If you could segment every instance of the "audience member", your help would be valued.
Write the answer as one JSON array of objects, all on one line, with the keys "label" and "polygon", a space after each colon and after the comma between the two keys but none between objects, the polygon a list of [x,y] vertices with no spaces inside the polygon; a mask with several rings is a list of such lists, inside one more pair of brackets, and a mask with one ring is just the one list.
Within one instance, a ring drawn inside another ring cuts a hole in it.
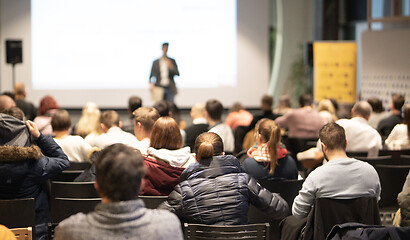
[{"label": "audience member", "polygon": [[122,127],[121,127],[123,131],[128,132],[132,134],[134,134],[134,117],[133,112],[142,106],[142,100],[140,97],[136,96],[131,96],[128,100],[128,110],[129,116],[124,122],[123,120]]},{"label": "audience member", "polygon": [[289,95],[283,95],[281,96],[280,96],[278,105],[274,108],[273,113],[280,116],[283,115],[284,115],[288,112],[292,110],[292,108],[291,99]]},{"label": "audience member", "polygon": [[145,163],[148,168],[148,173],[145,177],[145,185],[141,193],[143,195],[168,195],[173,189],[175,185],[179,183],[179,177],[184,169],[196,160],[191,155],[189,147],[183,147],[182,137],[179,130],[178,124],[170,117],[160,117],[154,124],[151,134],[150,146],[147,150],[148,157],[145,159]]},{"label": "audience member", "polygon": [[307,217],[312,208],[315,198],[348,199],[369,196],[375,196],[379,201],[380,197],[381,187],[378,175],[375,169],[368,163],[351,158],[348,158],[345,151],[346,147],[346,137],[344,128],[335,123],[328,123],[320,129],[319,136],[321,143],[323,153],[325,157],[329,162],[326,164],[317,168],[306,178],[298,195],[295,199],[292,208],[292,214],[299,218]]},{"label": "audience member", "polygon": [[94,145],[94,142],[97,137],[103,133],[100,122],[101,114],[100,110],[97,105],[93,102],[87,102],[84,106],[82,110],[82,114],[79,120],[74,129],[75,129],[74,133],[84,138],[90,145]]},{"label": "audience member", "polygon": [[218,134],[222,139],[225,147],[225,151],[228,153],[232,153],[234,150],[234,136],[231,128],[227,125],[222,122],[221,117],[222,119],[223,108],[222,104],[218,100],[212,99],[207,101],[205,106],[206,112],[206,117],[207,121],[209,124],[209,132],[212,132]]},{"label": "audience member", "polygon": [[104,111],[101,115],[100,121],[101,123],[101,127],[104,133],[95,138],[94,142],[94,146],[98,147],[98,148],[102,149],[109,145],[117,143],[122,143],[126,145],[132,145],[137,144],[138,140],[134,135],[124,131],[120,128],[122,123],[119,120],[119,116],[117,112],[112,110],[107,110],[109,111]]},{"label": "audience member", "polygon": [[367,102],[371,105],[372,109],[372,112],[368,121],[368,124],[375,129],[377,129],[377,127],[380,121],[390,115],[389,113],[384,111],[383,104],[381,100],[379,98],[375,97],[372,97],[367,100]]},{"label": "audience member", "polygon": [[233,155],[223,155],[223,142],[219,135],[208,132],[200,135],[196,140],[195,147],[197,162],[191,165],[185,170],[181,176],[180,183],[176,186],[174,191],[168,196],[168,200],[159,208],[165,208],[176,214],[187,222],[214,225],[235,225],[248,224],[247,213],[250,203],[260,209],[273,219],[280,219],[286,216],[288,212],[288,204],[278,194],[270,192],[259,185],[256,180],[242,171],[239,161]]},{"label": "audience member", "polygon": [[52,96],[48,95],[40,99],[40,103],[38,111],[38,115],[34,120],[34,124],[35,122],[37,126],[41,133],[45,135],[52,135],[51,119],[56,110],[60,108],[56,101]]},{"label": "audience member", "polygon": [[122,144],[115,144],[104,149],[96,161],[96,178],[95,187],[102,199],[101,203],[97,205],[94,211],[87,214],[79,213],[68,218],[61,222],[55,230],[55,240],[65,239],[66,240],[71,239],[76,240],[87,239],[136,239],[140,240],[151,239],[183,239],[180,223],[177,217],[174,215],[162,210],[153,210],[145,208],[144,202],[137,198],[138,193],[142,183],[142,179],[147,170],[144,166],[142,157],[138,152],[127,146]]},{"label": "audience member", "polygon": [[192,119],[192,125],[188,126],[185,130],[186,136],[185,141],[185,145],[190,147],[190,148],[193,153],[194,149],[194,146],[196,138],[202,133],[208,131],[209,126],[206,119],[206,114],[205,105],[201,103],[196,103],[191,109],[190,115]]},{"label": "audience member", "polygon": [[153,126],[156,121],[160,116],[156,109],[151,107],[140,107],[133,112],[134,118],[134,133],[138,140],[138,143],[131,145],[133,147],[139,150],[143,156],[147,156],[147,150],[150,144],[151,133]]},{"label": "audience member", "polygon": [[71,119],[69,114],[66,110],[60,109],[54,113],[51,122],[52,128],[55,135],[54,139],[56,143],[60,146],[68,157],[71,162],[88,162],[93,152],[97,150],[88,144],[82,137],[78,136],[70,135]]},{"label": "audience member", "polygon": [[410,149],[410,104],[407,104],[404,108],[404,115],[403,124],[397,124],[393,129],[388,137],[385,142],[388,149],[391,150],[395,150]]},{"label": "audience member", "polygon": [[248,127],[248,131],[249,131],[255,128],[257,122],[262,119],[265,118],[271,119],[274,120],[280,116],[281,115],[275,114],[273,113],[272,109],[274,101],[273,97],[268,95],[264,95],[261,100],[261,111],[263,112],[254,115],[253,118],[253,119]]},{"label": "audience member", "polygon": [[403,121],[401,114],[401,109],[403,106],[405,101],[404,96],[403,96],[399,94],[393,94],[391,99],[389,103],[390,107],[390,116],[381,120],[377,126],[377,130],[380,134],[381,135],[383,140],[385,140],[391,132],[394,127],[395,126],[402,123]]},{"label": "audience member", "polygon": [[400,208],[400,218],[401,218],[400,222],[400,226],[402,227],[406,227],[410,226],[410,170],[403,186],[402,190],[403,191],[398,194],[397,201]]},{"label": "audience member", "polygon": [[0,95],[0,111],[2,111],[9,108],[13,107],[17,106],[16,105],[13,99],[10,97],[6,95]]},{"label": "audience member", "polygon": [[248,153],[248,157],[242,164],[244,171],[256,179],[297,179],[298,175],[298,171],[295,160],[289,155],[287,155],[287,150],[281,146],[281,134],[280,129],[274,120],[264,118],[257,122],[255,129],[257,134],[255,134],[258,147],[249,149]]},{"label": "audience member", "polygon": [[5,114],[10,115],[22,121],[24,121],[25,117],[23,112],[20,108],[16,107],[11,107],[9,108],[8,108],[0,112],[0,113],[4,113]]},{"label": "audience member", "polygon": [[244,108],[239,102],[233,104],[227,117],[225,120],[225,124],[229,126],[233,130],[240,126],[249,126],[253,118],[252,114],[244,109]]},{"label": "audience member", "polygon": [[[40,133],[35,123],[28,121],[24,122],[12,116],[4,114],[0,114],[0,190],[0,199],[35,198],[36,231],[37,239],[45,239],[47,232],[47,225],[50,221],[47,190],[45,186],[46,181],[60,173],[69,166],[69,160],[60,147],[54,141],[51,137]],[[31,145],[30,136],[35,140],[37,146]]]},{"label": "audience member", "polygon": [[157,102],[156,102],[153,107],[157,110],[160,115],[160,117],[165,117],[170,116],[170,110],[168,104],[166,100],[161,100]]},{"label": "audience member", "polygon": [[300,138],[302,139],[317,138],[319,130],[326,122],[320,115],[318,112],[313,109],[313,104],[311,95],[308,94],[300,96],[299,100],[299,104],[300,108],[292,111],[280,117],[275,120],[279,126],[283,128],[288,127],[288,136],[291,138]]},{"label": "audience member", "polygon": [[34,120],[34,119],[37,115],[37,111],[33,104],[25,100],[26,98],[26,89],[24,84],[22,83],[16,83],[14,86],[14,90],[16,106],[20,108],[24,113],[28,121],[29,120]]},{"label": "audience member", "polygon": [[321,116],[325,119],[327,123],[330,122],[334,122],[338,120],[335,109],[332,103],[329,99],[324,99],[320,101],[318,105],[318,110],[317,110]]},{"label": "audience member", "polygon": [[14,102],[15,100],[15,96],[14,92],[7,91],[3,91],[1,95],[5,95],[10,97]]}]

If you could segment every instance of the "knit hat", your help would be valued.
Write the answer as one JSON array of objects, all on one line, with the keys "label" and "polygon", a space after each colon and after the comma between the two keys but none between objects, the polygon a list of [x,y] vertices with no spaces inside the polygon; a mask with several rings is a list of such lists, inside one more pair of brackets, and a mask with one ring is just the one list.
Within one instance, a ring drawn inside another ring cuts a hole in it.
[{"label": "knit hat", "polygon": [[23,147],[31,145],[30,135],[28,130],[24,122],[12,116],[5,114],[0,113],[0,146],[18,146]]}]

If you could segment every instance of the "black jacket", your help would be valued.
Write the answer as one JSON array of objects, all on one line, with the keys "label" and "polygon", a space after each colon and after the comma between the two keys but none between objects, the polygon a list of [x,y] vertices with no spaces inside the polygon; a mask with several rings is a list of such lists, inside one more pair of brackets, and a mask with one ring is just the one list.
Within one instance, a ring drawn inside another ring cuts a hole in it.
[{"label": "black jacket", "polygon": [[243,172],[239,162],[234,156],[229,155],[225,155],[204,160],[190,165],[181,175],[181,183],[176,186],[174,190],[169,196],[167,201],[160,207],[164,207],[176,214],[185,221],[193,223],[199,223],[213,225],[239,225],[248,223],[247,212],[250,202],[263,211],[267,212],[273,219],[281,219],[288,215],[289,208],[285,200],[281,198],[278,194],[272,193],[260,186],[255,179]]}]

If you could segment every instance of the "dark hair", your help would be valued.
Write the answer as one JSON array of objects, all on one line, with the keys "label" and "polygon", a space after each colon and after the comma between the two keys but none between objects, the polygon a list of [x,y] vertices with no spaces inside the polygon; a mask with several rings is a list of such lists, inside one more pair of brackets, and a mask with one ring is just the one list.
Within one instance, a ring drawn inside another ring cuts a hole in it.
[{"label": "dark hair", "polygon": [[20,108],[16,107],[10,107],[12,108],[8,108],[1,111],[1,113],[3,113],[14,117],[22,121],[24,121],[24,113]]},{"label": "dark hair", "polygon": [[71,126],[71,119],[69,114],[68,111],[61,109],[60,109],[56,111],[52,117],[51,121],[51,125],[53,129],[53,131],[63,131],[68,130]]},{"label": "dark hair", "polygon": [[158,112],[155,108],[149,107],[140,107],[133,112],[133,114],[135,117],[135,123],[141,123],[141,124],[146,132],[151,132],[152,129],[154,124],[158,119],[160,117]]},{"label": "dark hair", "polygon": [[4,95],[8,96],[14,100],[15,100],[15,94],[12,92],[6,91],[1,94]]},{"label": "dark hair", "polygon": [[168,42],[164,42],[162,45],[162,47],[167,46],[169,46],[169,43]]},{"label": "dark hair", "polygon": [[224,148],[222,139],[219,135],[211,132],[206,132],[201,134],[197,137],[195,141],[194,150],[196,154],[196,157],[197,161],[202,161],[200,160],[210,158],[213,156],[221,155],[223,152],[223,148]]},{"label": "dark hair", "polygon": [[150,141],[150,147],[157,149],[166,148],[164,149],[175,150],[182,148],[183,142],[179,127],[175,120],[170,117],[160,117],[154,124],[152,129]]},{"label": "dark hair", "polygon": [[167,101],[168,108],[170,113],[171,113],[171,117],[179,124],[181,120],[180,111],[180,110],[177,105],[173,102],[169,101]]},{"label": "dark hair", "polygon": [[241,103],[237,102],[233,104],[229,111],[232,112],[238,112],[243,109],[244,109],[244,108]]},{"label": "dark hair", "polygon": [[147,172],[146,168],[143,162],[143,159],[139,151],[136,150],[123,144],[113,144],[103,149],[97,158],[95,163],[96,169],[96,181],[98,185],[98,191],[101,196],[109,199],[114,202],[131,200],[136,198],[139,192],[141,184],[141,180]]},{"label": "dark hair", "polygon": [[268,166],[265,167],[269,167],[269,173],[274,175],[275,169],[278,163],[277,158],[277,148],[280,143],[281,139],[281,135],[280,128],[274,120],[264,118],[260,120],[256,123],[255,129],[256,133],[261,135],[262,139],[266,142],[267,146],[267,152],[269,156],[270,161]]},{"label": "dark hair", "polygon": [[213,99],[206,101],[206,105],[205,108],[209,116],[212,120],[221,120],[222,115],[223,111],[223,105],[217,100]]},{"label": "dark hair", "polygon": [[410,138],[410,103],[408,104],[406,104],[403,111],[404,113],[403,123],[407,125],[408,137],[409,140]]},{"label": "dark hair", "polygon": [[105,125],[108,129],[114,126],[119,126],[119,117],[117,112],[112,110],[107,110],[109,111],[105,111],[101,114],[100,121],[101,123]]},{"label": "dark hair", "polygon": [[329,98],[329,99],[332,103],[334,107],[336,112],[338,111],[339,107],[339,105],[336,99],[332,98]]},{"label": "dark hair", "polygon": [[270,108],[268,109],[272,109],[272,108],[274,101],[273,97],[268,95],[264,95],[261,100],[262,105],[266,105],[265,106]]},{"label": "dark hair", "polygon": [[402,106],[403,107],[405,100],[404,96],[403,96],[399,94],[395,93],[392,95],[392,99],[393,107],[397,110],[401,110]]},{"label": "dark hair", "polygon": [[344,128],[337,124],[332,122],[333,123],[328,123],[323,126],[320,130],[319,133],[319,137],[322,143],[330,150],[345,150],[346,146],[346,137]]},{"label": "dark hair", "polygon": [[310,94],[304,94],[299,97],[299,103],[300,107],[303,107],[312,105],[313,102],[312,97]]},{"label": "dark hair", "polygon": [[153,107],[157,110],[160,116],[163,117],[169,116],[169,111],[170,113],[169,107],[167,103],[167,101],[163,100],[159,100],[161,101],[156,102]]},{"label": "dark hair", "polygon": [[128,101],[128,108],[130,112],[130,113],[134,112],[134,111],[142,106],[142,99],[140,97],[136,96],[131,96]]},{"label": "dark hair", "polygon": [[380,113],[384,111],[382,102],[379,98],[375,97],[372,97],[368,99],[367,102],[371,105],[372,109],[373,112]]},{"label": "dark hair", "polygon": [[44,97],[40,100],[40,105],[38,111],[40,116],[41,115],[45,115],[47,112],[48,111],[52,109],[59,109],[59,106],[56,101],[52,96],[48,95]]}]

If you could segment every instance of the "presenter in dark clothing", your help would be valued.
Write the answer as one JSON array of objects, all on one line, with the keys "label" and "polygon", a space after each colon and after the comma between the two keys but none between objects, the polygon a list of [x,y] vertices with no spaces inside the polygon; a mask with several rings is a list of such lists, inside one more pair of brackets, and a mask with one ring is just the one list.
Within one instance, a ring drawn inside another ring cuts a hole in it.
[{"label": "presenter in dark clothing", "polygon": [[167,56],[168,49],[169,43],[163,43],[162,46],[163,55],[158,59],[156,59],[153,63],[149,80],[151,86],[151,90],[155,87],[162,87],[164,91],[163,100],[174,102],[174,97],[177,93],[176,85],[174,80],[174,76],[179,76],[178,68],[175,60]]}]

